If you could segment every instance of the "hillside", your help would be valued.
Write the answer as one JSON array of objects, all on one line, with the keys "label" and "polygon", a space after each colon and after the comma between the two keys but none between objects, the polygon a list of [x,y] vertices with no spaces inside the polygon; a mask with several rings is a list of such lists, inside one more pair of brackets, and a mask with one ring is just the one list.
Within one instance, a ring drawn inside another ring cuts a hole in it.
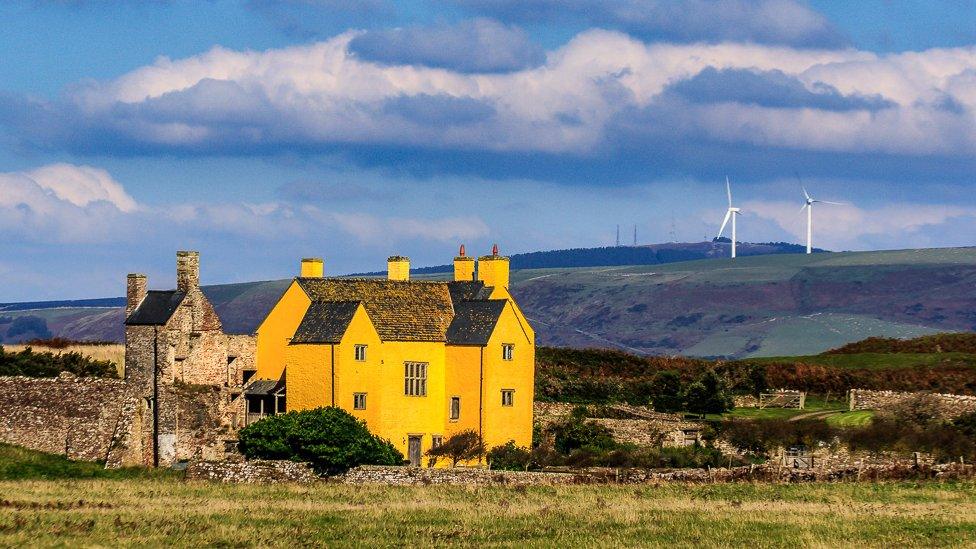
[{"label": "hillside", "polygon": [[[592,248],[579,248],[544,251],[516,254],[510,256],[511,268],[515,270],[530,269],[569,268],[632,265],[654,265],[686,261],[726,257],[730,255],[731,240],[725,238],[715,240],[691,243],[668,243],[632,246],[615,246]],[[792,254],[803,253],[805,249],[802,245],[781,242],[771,243],[754,243],[740,242],[737,246],[737,255],[741,257],[761,255]],[[453,265],[446,264],[410,269],[413,274],[436,274],[453,272]],[[365,275],[381,275],[385,272],[372,272]],[[825,251],[815,247],[814,252],[821,253]]]},{"label": "hillside", "polygon": [[540,400],[585,403],[627,402],[633,404],[646,404],[660,385],[654,377],[664,371],[676,372],[682,383],[687,384],[699,378],[706,370],[715,369],[734,393],[746,394],[755,391],[757,378],[763,380],[763,387],[801,390],[820,395],[843,395],[851,388],[904,391],[920,390],[961,394],[976,394],[976,353],[827,353],[809,356],[715,361],[677,357],[643,357],[608,349],[575,349],[540,347],[537,354],[536,398]]},{"label": "hillside", "polygon": [[[512,291],[536,327],[539,345],[616,348],[639,354],[742,358],[760,356],[812,355],[872,336],[903,338],[948,331],[976,330],[976,247],[896,251],[766,255],[689,261],[661,264],[512,270]],[[121,312],[119,308],[36,307],[20,304],[13,310],[0,305],[0,341],[19,341],[38,336],[30,330],[45,328],[53,335],[77,339],[121,339]],[[286,286],[287,280],[205,287],[229,331],[240,333],[253,329]],[[20,320],[21,316],[41,318],[45,324]],[[424,278],[444,278],[445,274],[429,274]]]}]

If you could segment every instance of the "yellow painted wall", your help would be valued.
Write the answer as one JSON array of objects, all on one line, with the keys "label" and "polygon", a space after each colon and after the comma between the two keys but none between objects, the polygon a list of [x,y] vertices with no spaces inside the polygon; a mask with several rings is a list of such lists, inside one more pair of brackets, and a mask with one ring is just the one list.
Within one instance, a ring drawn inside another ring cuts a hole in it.
[{"label": "yellow painted wall", "polygon": [[473,258],[464,256],[460,256],[455,258],[453,263],[454,269],[454,281],[474,281],[475,263]]},{"label": "yellow painted wall", "polygon": [[310,305],[311,301],[295,280],[258,328],[256,335],[256,379],[279,379],[284,369],[285,359],[285,350]]},{"label": "yellow painted wall", "polygon": [[[527,338],[513,306],[510,302],[505,308],[484,352],[484,401],[483,438],[488,449],[512,440],[519,446],[531,446],[534,392],[534,373],[535,355],[534,342]],[[508,408],[501,405],[501,389],[514,389],[514,405]],[[503,343],[514,343],[513,361],[502,360],[502,347]]]},{"label": "yellow painted wall", "polygon": [[388,259],[388,280],[408,281],[410,276],[410,262],[408,258],[398,256],[394,256]]},{"label": "yellow painted wall", "polygon": [[[380,412],[383,408],[383,397],[382,352],[380,339],[364,308],[360,305],[340,343],[336,348],[336,405],[360,419],[365,420],[371,432],[389,438],[381,432]],[[353,394],[359,392],[366,393],[366,410],[354,410]],[[355,360],[355,345],[367,345],[366,360],[361,362]]]},{"label": "yellow painted wall", "polygon": [[[482,346],[458,346],[448,345],[446,349],[446,358],[447,362],[446,373],[445,409],[446,425],[444,429],[445,440],[452,435],[468,429],[478,432],[479,426],[479,408],[480,366],[482,351]],[[461,396],[461,413],[458,421],[450,421],[450,400],[452,396]]]},{"label": "yellow painted wall", "polygon": [[478,279],[484,282],[488,286],[493,286],[506,288],[509,286],[510,266],[509,257],[488,255],[490,256],[483,256],[478,259]]},{"label": "yellow painted wall", "polygon": [[524,314],[518,306],[511,294],[506,287],[494,286],[491,293],[490,299],[506,299],[512,307],[519,322],[528,339],[534,344],[535,340],[535,333]]},{"label": "yellow painted wall", "polygon": [[[383,405],[380,414],[380,428],[377,434],[388,439],[407,457],[408,435],[422,435],[422,452],[426,452],[431,446],[431,435],[444,435],[447,416],[445,390],[445,346],[443,342],[385,342],[381,344],[383,364],[381,381]],[[427,396],[422,397],[404,395],[404,365],[405,361],[428,362]]]},{"label": "yellow painted wall", "polygon": [[332,346],[327,344],[300,344],[287,346],[284,353],[287,366],[286,381],[286,405],[287,411],[297,411],[317,408],[331,405],[331,368]]}]

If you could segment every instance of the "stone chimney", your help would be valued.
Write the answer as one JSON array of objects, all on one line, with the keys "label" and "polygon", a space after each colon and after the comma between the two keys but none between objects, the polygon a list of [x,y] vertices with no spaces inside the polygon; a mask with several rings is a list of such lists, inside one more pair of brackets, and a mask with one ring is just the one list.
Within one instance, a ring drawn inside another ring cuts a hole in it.
[{"label": "stone chimney", "polygon": [[388,280],[408,281],[410,277],[410,261],[408,257],[400,256],[390,256],[388,259]]},{"label": "stone chimney", "polygon": [[199,252],[193,251],[177,251],[177,289],[186,292],[198,288],[200,284],[199,271]]},{"label": "stone chimney", "polygon": [[127,319],[141,303],[146,296],[148,283],[147,276],[143,274],[133,273],[127,276],[126,306],[125,313]]},{"label": "stone chimney", "polygon": [[465,250],[465,246],[461,243],[458,255],[454,259],[454,281],[474,281],[475,262],[473,258],[466,256]]},{"label": "stone chimney", "polygon": [[322,278],[324,275],[324,261],[320,258],[303,258],[301,261],[300,277],[305,278]]},{"label": "stone chimney", "polygon": [[491,255],[481,256],[478,260],[478,279],[484,282],[486,286],[508,288],[509,284],[510,266],[509,258],[504,256],[499,255],[498,247],[496,243],[493,247]]}]

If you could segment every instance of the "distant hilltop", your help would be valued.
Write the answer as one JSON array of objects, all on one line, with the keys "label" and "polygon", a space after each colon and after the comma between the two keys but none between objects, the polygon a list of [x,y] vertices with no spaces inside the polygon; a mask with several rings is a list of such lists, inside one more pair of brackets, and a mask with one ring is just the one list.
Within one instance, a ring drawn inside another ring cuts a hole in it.
[{"label": "distant hilltop", "polygon": [[[731,240],[723,237],[708,241],[689,243],[667,243],[631,246],[614,246],[591,248],[577,248],[523,253],[510,256],[512,269],[534,269],[663,264],[676,262],[729,257]],[[805,252],[804,245],[782,242],[756,243],[739,242],[737,254],[741,256],[750,256],[780,254],[801,254]],[[415,274],[435,274],[451,272],[452,266],[445,264],[434,266],[415,268],[410,271]],[[371,276],[384,274],[378,271],[361,274]],[[827,251],[815,247],[814,252],[821,253]]]}]

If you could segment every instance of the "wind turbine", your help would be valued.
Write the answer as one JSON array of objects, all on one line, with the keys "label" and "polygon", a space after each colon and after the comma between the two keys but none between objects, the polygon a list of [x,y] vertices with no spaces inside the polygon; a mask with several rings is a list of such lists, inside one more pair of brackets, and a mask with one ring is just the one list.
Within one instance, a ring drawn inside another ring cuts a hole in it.
[{"label": "wind turbine", "polygon": [[733,207],[730,183],[727,175],[726,180],[728,202],[729,206],[718,234],[720,238],[726,226],[731,218],[731,258],[736,258],[736,216],[740,214],[740,208]]},{"label": "wind turbine", "polygon": [[835,202],[813,199],[808,193],[805,188],[801,186],[805,199],[805,203],[801,208],[801,214],[804,208],[807,210],[807,236],[806,253],[811,255],[812,251],[813,214],[813,203],[819,203],[835,205],[846,205],[843,203]]}]

